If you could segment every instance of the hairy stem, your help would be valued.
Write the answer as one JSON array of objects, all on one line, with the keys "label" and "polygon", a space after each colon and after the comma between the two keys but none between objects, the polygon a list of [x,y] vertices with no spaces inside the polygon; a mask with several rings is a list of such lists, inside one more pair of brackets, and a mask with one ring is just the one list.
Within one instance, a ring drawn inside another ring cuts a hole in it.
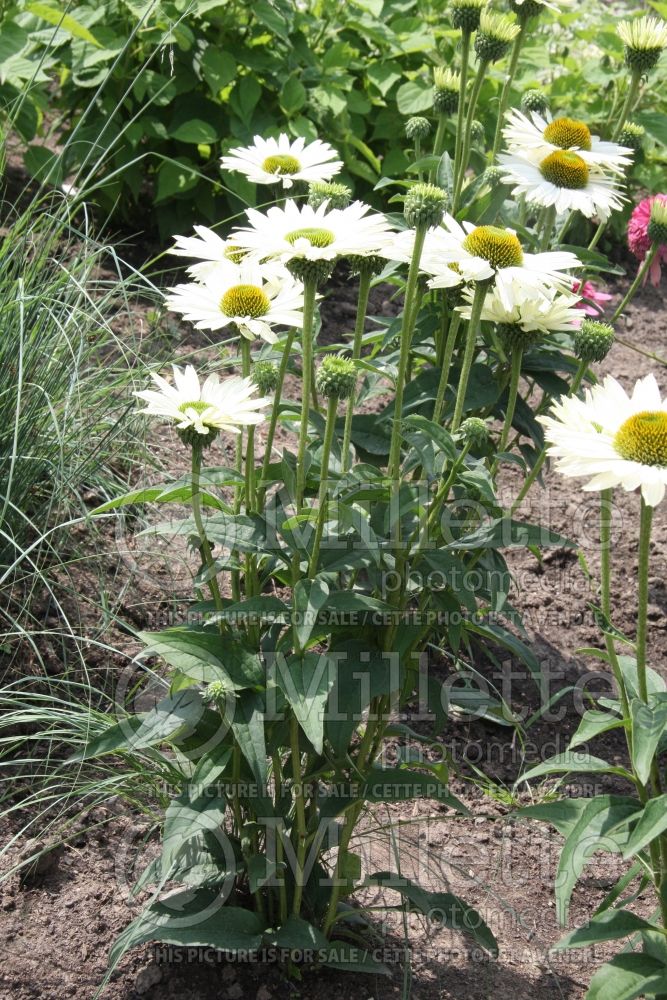
[{"label": "hairy stem", "polygon": [[[352,358],[355,362],[360,359],[362,342],[371,284],[372,274],[367,268],[362,268],[360,273],[357,308],[352,351]],[[342,470],[345,474],[350,468],[350,449],[353,417],[356,400],[356,392],[353,392],[348,399],[346,409],[342,450]]]}]

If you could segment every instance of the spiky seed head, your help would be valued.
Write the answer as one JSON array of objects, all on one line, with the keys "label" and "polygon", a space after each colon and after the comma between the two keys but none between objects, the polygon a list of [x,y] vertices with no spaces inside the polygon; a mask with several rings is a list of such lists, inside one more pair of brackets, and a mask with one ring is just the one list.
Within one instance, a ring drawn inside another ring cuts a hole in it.
[{"label": "spiky seed head", "polygon": [[508,356],[510,356],[518,351],[524,351],[538,341],[541,335],[539,331],[530,331],[523,328],[520,323],[499,323],[496,328],[499,337]]},{"label": "spiky seed head", "polygon": [[350,397],[355,389],[357,377],[357,369],[354,362],[340,356],[331,355],[324,358],[316,374],[316,383],[318,391],[326,398],[346,399]]},{"label": "spiky seed head", "polygon": [[621,131],[618,138],[618,143],[622,146],[632,149],[635,154],[635,158],[637,158],[637,154],[641,153],[643,149],[643,141],[645,137],[645,130],[643,126],[633,122],[626,122]]},{"label": "spiky seed head", "polygon": [[590,319],[585,319],[582,323],[580,329],[574,333],[574,349],[578,358],[586,363],[601,362],[607,355],[613,346],[615,338],[614,330],[611,325]]},{"label": "spiky seed head", "polygon": [[279,372],[278,367],[274,362],[267,360],[259,360],[254,365],[252,372],[252,378],[258,388],[260,395],[264,396],[274,391],[277,385]]},{"label": "spiky seed head", "polygon": [[484,181],[490,188],[494,189],[502,184],[502,177],[504,172],[501,168],[493,166],[488,166],[484,172]]},{"label": "spiky seed head", "polygon": [[457,29],[469,33],[476,31],[479,26],[481,12],[489,0],[451,0],[450,4],[452,24]]},{"label": "spiky seed head", "polygon": [[480,19],[480,25],[475,38],[475,50],[479,59],[485,62],[495,62],[503,57],[518,34],[520,29],[518,25],[507,16],[491,11],[483,10]]},{"label": "spiky seed head", "polygon": [[477,145],[483,144],[485,140],[485,131],[481,122],[477,120],[472,120],[470,133],[472,142]]},{"label": "spiky seed head", "polygon": [[312,182],[309,186],[308,204],[315,209],[319,208],[327,200],[330,209],[343,209],[349,206],[352,198],[352,190],[346,185],[339,183],[317,182]]},{"label": "spiky seed head", "polygon": [[522,96],[520,104],[521,110],[525,113],[535,112],[543,116],[549,111],[549,105],[547,99],[543,92],[537,89],[531,89],[524,92]]},{"label": "spiky seed head", "polygon": [[375,275],[380,274],[387,264],[387,260],[377,255],[370,254],[368,255],[350,255],[347,259],[350,269],[353,274],[363,274]]},{"label": "spiky seed head", "polygon": [[489,436],[489,428],[487,422],[481,418],[473,416],[465,419],[461,424],[459,430],[461,435],[466,442],[469,442],[472,448],[481,448],[488,442]]},{"label": "spiky seed head", "polygon": [[445,191],[435,185],[426,183],[420,183],[413,186],[407,193],[404,204],[404,216],[407,223],[411,228],[424,227],[430,228],[439,225],[442,220],[446,206],[447,198]]},{"label": "spiky seed head", "polygon": [[296,257],[291,259],[286,263],[286,267],[295,278],[303,282],[309,280],[313,280],[318,287],[323,284],[330,278],[334,265],[332,261],[322,260],[311,260]]},{"label": "spiky seed head", "polygon": [[431,124],[426,118],[419,116],[413,116],[406,121],[405,128],[405,133],[407,138],[412,141],[416,139],[420,140],[428,137],[431,131]]},{"label": "spiky seed head", "polygon": [[663,50],[667,47],[667,22],[651,16],[644,16],[633,20],[621,22],[617,28],[617,32],[624,44],[624,52],[626,65],[633,71],[640,73],[645,73],[655,67]]},{"label": "spiky seed head", "polygon": [[460,73],[441,67],[434,67],[433,109],[438,114],[454,114],[458,107],[461,82]]}]

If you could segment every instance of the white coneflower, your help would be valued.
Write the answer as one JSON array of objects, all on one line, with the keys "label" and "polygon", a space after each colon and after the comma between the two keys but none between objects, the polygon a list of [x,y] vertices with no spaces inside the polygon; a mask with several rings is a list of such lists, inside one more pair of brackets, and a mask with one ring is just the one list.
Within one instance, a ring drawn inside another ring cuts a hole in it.
[{"label": "white coneflower", "polygon": [[[582,320],[581,311],[578,307],[579,297],[564,293],[554,287],[544,287],[540,295],[536,295],[534,290],[518,282],[514,282],[510,297],[512,302],[507,306],[494,286],[490,289],[485,298],[480,318],[505,327],[514,327],[530,341],[530,334],[547,334],[553,332],[566,332],[573,333],[579,330]],[[474,291],[467,288],[464,292],[465,305],[458,307],[464,318],[470,319]]]},{"label": "white coneflower", "polygon": [[242,426],[260,424],[265,418],[259,410],[271,402],[271,398],[254,396],[258,386],[249,378],[231,377],[221,382],[216,374],[209,375],[202,385],[194,367],[189,365],[183,370],[173,365],[173,385],[153,372],[151,376],[157,386],[157,390],[144,390],[133,393],[148,404],[141,412],[154,416],[166,417],[183,435],[192,432],[202,438],[212,440],[221,430],[239,433]]},{"label": "white coneflower", "polygon": [[587,391],[583,400],[574,396],[561,398],[553,407],[550,415],[538,418],[544,426],[549,453],[557,459],[556,468],[563,476],[588,478],[582,489],[586,491],[604,490],[619,486],[628,491],[640,489],[645,503],[652,508],[662,501],[667,484],[667,399],[663,400],[655,378],[652,374],[636,382],[631,397],[614,378],[609,376],[600,384]]},{"label": "white coneflower", "polygon": [[587,125],[582,121],[565,117],[553,119],[549,116],[542,116],[534,112],[528,115],[514,109],[507,113],[507,124],[503,129],[503,135],[510,153],[517,153],[538,165],[551,154],[563,150],[573,151],[590,167],[622,173],[632,164],[633,150],[613,142],[604,141],[591,133]]},{"label": "white coneflower", "polygon": [[514,230],[491,226],[477,226],[466,222],[459,224],[451,215],[445,215],[437,247],[433,240],[430,247],[435,250],[422,259],[422,268],[433,276],[429,284],[432,288],[449,287],[453,284],[452,273],[459,275],[462,282],[477,282],[492,279],[499,297],[505,308],[510,309],[515,304],[516,288],[531,289],[539,295],[548,286],[571,288],[572,278],[566,271],[582,266],[576,255],[568,251],[556,251],[534,254],[525,252]]},{"label": "white coneflower", "polygon": [[213,265],[202,281],[178,285],[170,289],[166,299],[167,308],[178,313],[201,330],[218,330],[230,325],[236,325],[240,333],[249,340],[259,336],[268,343],[275,343],[277,339],[273,326],[301,327],[303,319],[303,286],[283,269],[282,277],[278,277],[274,268],[267,269],[257,261],[244,258],[239,265],[226,260]]},{"label": "white coneflower", "polygon": [[577,210],[590,219],[596,215],[602,221],[606,221],[613,210],[620,209],[625,199],[617,188],[615,179],[589,165],[578,152],[560,149],[547,155],[537,163],[519,153],[499,155],[499,160],[505,171],[503,180],[512,185],[514,196],[524,195],[527,202],[546,207],[553,206],[558,214],[571,210]]},{"label": "white coneflower", "polygon": [[343,162],[337,159],[337,153],[330,145],[317,139],[307,145],[303,136],[292,140],[285,134],[281,134],[278,139],[255,136],[252,146],[232,148],[221,160],[221,169],[242,173],[252,182],[260,184],[282,183],[284,189],[290,189],[297,180],[308,182],[327,181],[342,170]]},{"label": "white coneflower", "polygon": [[255,258],[263,260],[275,258],[287,263],[295,259],[310,261],[333,261],[340,256],[374,254],[392,237],[394,231],[385,216],[371,211],[370,207],[358,201],[345,208],[328,210],[326,202],[315,209],[308,205],[297,205],[293,200],[287,200],[284,207],[273,207],[265,214],[251,208],[246,212],[250,226],[233,231],[232,240]]},{"label": "white coneflower", "polygon": [[638,72],[646,72],[654,67],[657,63],[663,50],[667,47],[667,23],[653,16],[644,16],[634,20],[621,22],[617,28],[618,35],[624,43],[625,49],[625,59],[628,66]]}]

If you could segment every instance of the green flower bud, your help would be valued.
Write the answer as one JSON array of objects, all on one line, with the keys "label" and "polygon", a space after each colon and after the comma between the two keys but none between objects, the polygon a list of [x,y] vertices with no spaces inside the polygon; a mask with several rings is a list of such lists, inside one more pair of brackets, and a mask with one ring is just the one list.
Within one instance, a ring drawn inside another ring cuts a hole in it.
[{"label": "green flower bud", "polygon": [[501,59],[506,53],[519,32],[519,26],[508,17],[497,13],[484,10],[480,18],[480,25],[475,38],[474,48],[479,59],[485,62],[495,62]]},{"label": "green flower bud", "polygon": [[220,681],[213,681],[207,686],[205,694],[205,700],[211,702],[224,702],[226,698],[226,690],[224,684]]},{"label": "green flower bud", "polygon": [[418,183],[409,190],[406,196],[404,204],[404,216],[408,225],[412,228],[423,226],[430,228],[439,225],[442,220],[446,206],[447,198],[446,193],[440,188],[432,184]]},{"label": "green flower bud", "polygon": [[324,358],[321,365],[316,374],[316,385],[319,392],[326,398],[348,399],[354,391],[357,379],[357,369],[354,362],[341,356],[330,355]]},{"label": "green flower bud", "polygon": [[477,120],[472,120],[470,133],[472,142],[477,145],[483,145],[485,141],[485,132],[484,127],[481,122]]},{"label": "green flower bud", "polygon": [[325,260],[309,260],[305,258],[294,257],[286,263],[286,267],[295,278],[300,281],[313,280],[319,286],[325,283],[330,277],[333,270],[334,262]]},{"label": "green flower bud", "polygon": [[479,25],[481,12],[489,0],[451,0],[450,6],[452,23],[455,28],[470,33],[476,31]]},{"label": "green flower bud", "polygon": [[511,11],[515,13],[519,20],[524,22],[532,18],[539,16],[544,10],[544,5],[536,0],[522,0],[522,2],[517,2],[517,0],[510,0],[509,6]]},{"label": "green flower bud", "polygon": [[497,325],[497,332],[506,352],[510,356],[518,350],[525,350],[540,339],[540,335],[539,331],[527,331],[518,323],[501,323]]},{"label": "green flower bud", "polygon": [[358,274],[365,273],[373,275],[377,275],[383,270],[387,263],[385,258],[375,255],[351,255],[347,258],[352,274]]},{"label": "green flower bud", "polygon": [[407,138],[412,141],[416,139],[424,139],[431,133],[431,125],[426,118],[418,116],[413,116],[406,121],[405,128],[405,133]]},{"label": "green flower bud", "polygon": [[626,122],[619,135],[618,139],[618,143],[622,146],[632,149],[635,154],[636,161],[643,150],[643,141],[645,137],[645,130],[643,126],[632,122]]},{"label": "green flower bud", "polygon": [[586,318],[582,323],[580,329],[574,333],[574,349],[578,358],[586,363],[602,361],[610,351],[615,339],[614,329],[611,325]]},{"label": "green flower bud", "polygon": [[653,202],[651,206],[651,214],[647,232],[648,236],[652,243],[656,243],[661,246],[667,245],[667,198],[663,196],[658,196]]},{"label": "green flower bud", "polygon": [[330,209],[343,209],[349,206],[352,196],[352,190],[346,185],[339,183],[318,182],[310,183],[309,188],[308,204],[313,208],[316,209],[326,201],[328,201]]},{"label": "green flower bud", "polygon": [[654,68],[658,61],[662,52],[667,45],[667,24],[659,18],[648,16],[644,16],[633,20],[621,22],[617,28],[617,32],[624,44],[624,52],[626,65],[634,72],[643,74]]},{"label": "green flower bud", "polygon": [[489,428],[485,420],[481,418],[473,416],[465,419],[461,424],[459,430],[461,435],[466,442],[470,443],[471,447],[478,449],[483,447],[488,441],[489,437]]},{"label": "green flower bud", "polygon": [[540,90],[534,89],[529,89],[522,96],[520,104],[521,110],[525,113],[535,112],[543,116],[549,111],[549,105],[546,96]]},{"label": "green flower bud", "polygon": [[442,67],[434,67],[433,109],[438,114],[454,114],[458,107],[461,79],[459,73]]},{"label": "green flower bud", "polygon": [[259,360],[254,365],[252,372],[252,378],[258,388],[261,395],[266,395],[274,391],[277,385],[279,372],[278,367],[274,362],[267,360]]},{"label": "green flower bud", "polygon": [[484,181],[490,188],[494,189],[501,185],[504,172],[505,171],[501,168],[493,166],[488,166],[484,172]]},{"label": "green flower bud", "polygon": [[181,430],[177,429],[177,433],[182,443],[188,447],[193,448],[197,447],[204,449],[209,448],[218,436],[219,432],[218,428],[209,427],[206,435],[201,434],[192,426]]}]

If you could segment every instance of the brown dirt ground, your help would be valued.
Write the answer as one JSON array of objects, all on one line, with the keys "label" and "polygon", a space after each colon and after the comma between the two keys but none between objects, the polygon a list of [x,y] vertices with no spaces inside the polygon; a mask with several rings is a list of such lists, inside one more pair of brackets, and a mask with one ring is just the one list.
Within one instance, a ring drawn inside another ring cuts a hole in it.
[{"label": "brown dirt ground", "polygon": [[[539,994],[545,1000],[582,1000],[591,973],[615,948],[602,948],[549,957],[548,949],[562,935],[555,918],[553,886],[561,840],[544,825],[517,822],[501,793],[511,785],[523,763],[561,751],[578,723],[578,701],[582,691],[604,689],[608,680],[597,662],[574,654],[578,647],[601,644],[585,604],[592,597],[575,555],[565,550],[549,550],[540,564],[525,550],[508,553],[518,588],[513,601],[524,617],[530,642],[550,680],[550,694],[567,685],[578,687],[554,705],[555,718],[542,718],[529,729],[523,752],[509,730],[481,720],[454,720],[442,738],[465,775],[475,764],[498,784],[494,797],[469,781],[455,780],[451,788],[470,807],[471,818],[454,817],[431,802],[377,810],[359,839],[367,871],[393,867],[386,822],[398,824],[404,872],[417,871],[430,888],[451,888],[481,912],[499,939],[500,959],[492,962],[457,934],[427,927],[418,918],[408,917],[409,943],[413,951],[411,980],[399,955],[403,947],[400,918],[388,919],[385,958],[396,972],[391,979],[326,972],[306,973],[301,983],[286,984],[275,967],[235,967],[224,963],[162,964],[149,946],[128,954],[102,996],[107,1000],[129,1000],[140,995],[152,1000],[281,1000],[288,997],[323,1000],[399,998],[406,982],[413,1000],[528,1000]],[[0,937],[4,944],[0,975],[0,999],[89,1000],[103,977],[108,949],[115,936],[135,914],[124,891],[125,860],[149,827],[145,818],[113,802],[94,817],[103,824],[92,830],[83,825],[48,871],[21,884],[16,875],[0,884]],[[173,546],[166,552],[127,541],[125,532],[102,529],[94,541],[98,549],[106,547],[117,590],[128,566],[141,565],[129,591],[118,596],[117,615],[138,627],[156,627],[156,617],[179,611],[178,597],[189,592],[186,554],[176,561]],[[596,503],[571,484],[548,472],[543,490],[536,486],[521,513],[578,540],[592,573],[596,576]],[[615,545],[617,627],[634,634],[637,496],[618,496],[619,523]],[[667,599],[664,580],[667,527],[663,506],[656,512],[650,599],[653,666],[665,674]],[[630,310],[624,334],[647,349],[667,354],[663,296],[648,287]],[[616,856],[598,855],[586,870],[572,897],[571,923],[583,923],[623,870]],[[504,681],[506,695],[515,709],[530,715],[540,702],[524,672],[508,661],[500,679],[491,665],[478,665],[496,685]],[[657,367],[651,360],[618,344],[602,367],[627,385]],[[90,653],[89,668],[109,674],[123,666],[139,645],[114,628],[106,640],[120,651]],[[351,327],[354,290],[343,286],[324,308],[327,339]],[[604,791],[628,791],[620,782],[584,776],[567,784],[568,794],[589,796]],[[622,760],[623,742],[613,732],[595,745],[594,752]],[[211,350],[204,337],[179,343],[179,353]],[[517,480],[510,469],[501,483],[507,499],[515,495]],[[80,589],[94,602],[97,584],[93,568]],[[179,455],[166,431],[158,436],[154,447]],[[393,305],[377,290],[374,300],[377,312],[393,313]],[[638,911],[650,913],[652,902],[648,893],[637,902]],[[231,461],[218,444],[214,462]],[[56,649],[45,661],[58,672]],[[171,586],[177,595],[173,602],[163,599]]]}]

